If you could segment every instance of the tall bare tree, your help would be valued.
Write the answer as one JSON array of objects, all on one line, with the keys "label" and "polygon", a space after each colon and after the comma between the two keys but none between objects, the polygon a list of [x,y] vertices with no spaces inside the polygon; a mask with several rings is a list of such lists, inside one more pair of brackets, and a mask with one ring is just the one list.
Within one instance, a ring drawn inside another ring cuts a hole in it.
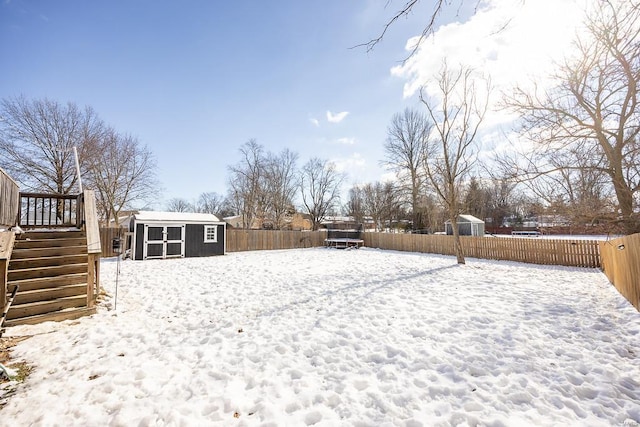
[{"label": "tall bare tree", "polygon": [[117,227],[120,212],[124,209],[133,207],[135,203],[149,203],[158,195],[159,187],[156,177],[156,164],[154,156],[146,146],[141,145],[137,139],[129,135],[122,135],[111,129],[107,129],[98,144],[99,149],[87,159],[89,167],[87,175],[87,183],[95,189],[99,215],[107,223],[114,219]]},{"label": "tall bare tree", "polygon": [[377,231],[383,231],[388,224],[390,226],[398,211],[399,204],[398,193],[391,182],[376,182],[365,184],[362,189],[364,206],[365,212],[372,217]]},{"label": "tall bare tree", "polygon": [[488,208],[487,215],[491,220],[492,226],[496,228],[502,226],[505,218],[513,211],[515,183],[511,182],[507,179],[493,178],[490,186],[488,186]]},{"label": "tall bare tree", "polygon": [[264,162],[265,158],[263,147],[255,139],[251,139],[240,147],[241,158],[240,162],[235,165],[229,167],[230,176],[229,179],[229,197],[235,209],[242,217],[243,228],[249,228],[253,227],[256,220],[264,219],[264,214],[266,206]]},{"label": "tall bare tree", "polygon": [[72,103],[63,104],[47,99],[28,100],[23,97],[3,99],[0,104],[0,165],[26,189],[57,194],[68,194],[77,189],[78,179],[75,166],[74,147],[77,149],[82,175],[89,169],[90,158],[95,155],[105,128],[104,124],[90,107],[80,108]]},{"label": "tall bare tree", "polygon": [[[580,170],[606,174],[617,202],[617,212],[627,233],[640,232],[640,219],[637,212],[640,187],[640,4],[637,0],[627,1],[604,0],[597,3],[597,9],[586,21],[587,35],[576,39],[575,45],[578,54],[561,64],[554,76],[557,85],[549,90],[538,89],[531,91],[518,88],[506,103],[521,115],[524,135],[536,143],[533,152],[524,153],[527,163],[511,158],[510,166],[523,178],[530,179],[564,170]],[[575,157],[565,153],[581,153],[581,164],[572,163]]]},{"label": "tall bare tree", "polygon": [[488,96],[491,84],[486,80],[484,87],[479,87],[472,69],[463,66],[454,71],[445,63],[436,77],[438,96],[433,98],[427,98],[425,89],[421,90],[420,99],[426,107],[428,114],[434,125],[434,132],[429,141],[428,153],[425,168],[428,178],[440,200],[446,208],[453,230],[455,252],[458,263],[464,264],[465,260],[461,245],[457,221],[462,207],[461,199],[464,185],[477,159],[478,148],[476,141],[478,130],[488,109]]},{"label": "tall bare tree", "polygon": [[317,230],[320,223],[336,205],[339,201],[340,195],[340,188],[344,179],[344,175],[337,171],[334,164],[326,160],[322,160],[318,158],[311,158],[302,168],[300,174],[300,186],[304,208],[311,217],[313,230]]},{"label": "tall bare tree", "polygon": [[287,216],[295,211],[294,204],[294,198],[298,188],[297,154],[285,148],[279,155],[268,153],[265,164],[265,184],[268,197],[268,201],[269,215],[272,220],[275,229],[281,229],[285,227]]},{"label": "tall bare tree", "polygon": [[490,194],[481,181],[476,176],[471,176],[470,180],[467,185],[465,191],[463,203],[463,208],[466,212],[483,220],[485,219],[487,214],[490,200]]},{"label": "tall bare tree", "polygon": [[382,163],[394,170],[401,185],[400,190],[409,195],[411,204],[413,228],[415,230],[425,228],[424,213],[425,208],[424,197],[426,177],[424,173],[424,163],[426,159],[429,135],[433,125],[424,114],[416,110],[407,108],[401,113],[395,114],[387,130],[387,138],[384,146],[386,158]]},{"label": "tall bare tree", "polygon": [[348,216],[352,216],[356,222],[361,224],[364,223],[364,218],[366,214],[365,209],[364,202],[363,185],[355,185],[349,189],[348,198],[346,205],[344,209]]}]

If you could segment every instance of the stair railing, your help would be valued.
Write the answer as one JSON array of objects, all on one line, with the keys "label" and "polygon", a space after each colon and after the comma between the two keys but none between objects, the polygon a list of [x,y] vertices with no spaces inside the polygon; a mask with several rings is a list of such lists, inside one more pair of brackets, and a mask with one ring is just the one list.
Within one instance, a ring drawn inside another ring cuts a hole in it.
[{"label": "stair railing", "polygon": [[81,201],[82,195],[59,195],[39,193],[31,193],[21,192],[19,206],[19,225],[24,228],[36,228],[41,227],[48,228],[71,227],[82,228]]},{"label": "stair railing", "polygon": [[95,194],[93,190],[84,190],[80,197],[80,207],[79,211],[83,226],[86,232],[87,241],[88,263],[87,296],[87,307],[93,307],[97,296],[99,292],[100,263],[101,251],[101,246],[99,226]]},{"label": "stair railing", "polygon": [[8,265],[13,248],[15,237],[13,232],[8,231],[4,232],[0,232],[0,309],[4,309],[7,299],[7,287]]},{"label": "stair railing", "polygon": [[18,215],[19,195],[19,188],[16,182],[0,168],[0,226],[12,226],[16,224],[16,219]]}]

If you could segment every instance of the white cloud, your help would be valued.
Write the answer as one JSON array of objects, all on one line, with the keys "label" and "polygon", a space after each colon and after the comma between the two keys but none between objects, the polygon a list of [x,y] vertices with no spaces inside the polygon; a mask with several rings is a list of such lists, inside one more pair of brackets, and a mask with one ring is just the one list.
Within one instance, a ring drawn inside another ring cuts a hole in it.
[{"label": "white cloud", "polygon": [[349,113],[349,112],[345,111],[337,113],[332,113],[331,111],[327,111],[326,116],[327,116],[327,120],[331,123],[339,123],[344,120]]},{"label": "white cloud", "polygon": [[[445,58],[450,66],[467,65],[490,77],[496,91],[507,90],[515,85],[528,86],[534,79],[539,87],[550,84],[546,78],[553,68],[554,64],[571,52],[571,44],[581,25],[587,5],[598,0],[541,0],[521,2],[510,0],[487,0],[482,8],[465,23],[456,22],[439,27],[435,33],[425,40],[416,54],[403,64],[392,68],[391,74],[405,79],[404,96],[409,97],[413,95],[439,71]],[[407,41],[407,48],[414,46],[414,38]],[[425,91],[432,93],[433,86],[425,85]]]},{"label": "white cloud", "polygon": [[349,145],[353,145],[356,143],[356,139],[352,137],[351,138],[345,137],[335,140],[338,144]]},{"label": "white cloud", "polygon": [[396,173],[392,172],[383,172],[380,177],[380,181],[384,183],[387,182],[397,182],[398,178]]},{"label": "white cloud", "polygon": [[359,170],[363,169],[366,165],[366,160],[361,154],[356,152],[351,155],[351,156],[343,158],[336,158],[331,160],[335,165],[337,170],[341,172],[349,172],[357,169]]},{"label": "white cloud", "polygon": [[314,118],[311,118],[309,119],[312,124],[317,127],[320,127],[320,123],[318,119]]}]

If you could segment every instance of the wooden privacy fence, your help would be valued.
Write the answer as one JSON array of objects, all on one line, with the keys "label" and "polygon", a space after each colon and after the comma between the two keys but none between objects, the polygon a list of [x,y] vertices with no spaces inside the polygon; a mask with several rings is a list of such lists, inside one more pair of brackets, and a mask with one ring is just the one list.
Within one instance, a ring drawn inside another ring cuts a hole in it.
[{"label": "wooden privacy fence", "polygon": [[640,311],[640,234],[635,234],[604,242],[600,242],[600,250],[602,262],[602,269],[609,280],[626,299]]},{"label": "wooden privacy fence", "polygon": [[[529,263],[585,267],[596,268],[600,266],[599,242],[591,240],[573,240],[530,238],[490,237],[479,237],[461,236],[461,241],[463,252],[466,257],[500,260],[506,260]],[[368,247],[392,250],[431,253],[446,255],[454,255],[454,241],[452,236],[442,235],[433,235],[378,233],[366,232],[364,236],[364,245]]]},{"label": "wooden privacy fence", "polygon": [[286,249],[305,248],[323,246],[327,235],[326,231],[294,231],[227,229],[226,236],[226,248],[227,252],[233,252],[257,250],[265,250]]},{"label": "wooden privacy fence", "polygon": [[[464,256],[477,258],[514,261],[539,264],[572,266],[596,268],[600,267],[600,248],[597,241],[529,238],[473,237],[461,236]],[[327,231],[295,231],[226,229],[226,252],[261,250],[292,249],[324,246],[324,241],[327,236]],[[380,249],[454,255],[453,236],[363,232],[364,246]],[[100,228],[100,237],[103,256],[108,257],[116,255],[112,251],[112,240],[117,237],[125,238],[125,230],[116,228]]]},{"label": "wooden privacy fence", "polygon": [[[269,230],[226,229],[226,252],[234,252],[260,250],[293,249],[323,246],[327,235],[326,231],[291,231]],[[127,249],[125,239],[125,234],[126,230],[122,228],[100,228],[100,237],[103,257],[111,257],[116,255],[112,249],[112,243],[113,239],[118,237],[122,239],[122,250]]]},{"label": "wooden privacy fence", "polygon": [[117,238],[121,239],[121,246],[123,251],[128,248],[125,247],[125,233],[127,230],[123,228],[100,228],[100,239],[103,257],[112,257],[117,255],[113,250],[113,239]]},{"label": "wooden privacy fence", "polygon": [[19,204],[19,188],[16,182],[11,178],[0,168],[0,225],[11,226],[15,225],[17,220]]}]

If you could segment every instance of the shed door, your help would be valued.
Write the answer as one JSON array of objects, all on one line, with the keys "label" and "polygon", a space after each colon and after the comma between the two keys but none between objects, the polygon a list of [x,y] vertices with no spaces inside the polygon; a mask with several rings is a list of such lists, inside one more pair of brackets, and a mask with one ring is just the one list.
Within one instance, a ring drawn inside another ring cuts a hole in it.
[{"label": "shed door", "polygon": [[184,257],[184,240],[185,225],[180,225],[176,226],[170,225],[149,225],[145,224],[144,239],[143,259],[179,257]]}]

